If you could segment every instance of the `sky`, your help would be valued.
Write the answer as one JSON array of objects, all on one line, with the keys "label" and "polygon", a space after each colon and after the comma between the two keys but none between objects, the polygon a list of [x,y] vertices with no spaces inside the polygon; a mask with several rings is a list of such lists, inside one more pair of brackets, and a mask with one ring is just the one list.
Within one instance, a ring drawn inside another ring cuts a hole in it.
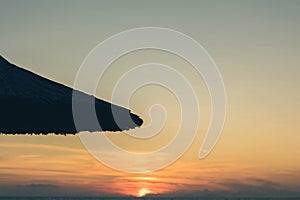
[{"label": "sky", "polygon": [[[173,29],[186,34],[198,41],[209,53],[218,67],[223,78],[227,96],[227,115],[222,135],[216,146],[209,156],[202,160],[198,160],[198,152],[209,123],[211,108],[208,94],[202,79],[191,70],[189,64],[174,55],[154,50],[147,50],[131,53],[113,62],[97,91],[97,97],[109,100],[113,84],[122,71],[128,67],[154,60],[160,61],[168,64],[185,74],[198,89],[197,96],[200,100],[201,116],[198,133],[192,145],[179,160],[166,168],[147,174],[130,174],[114,170],[97,161],[85,148],[81,142],[79,136],[14,136],[0,135],[0,195],[84,195],[129,195],[138,196],[143,193],[162,195],[191,195],[274,196],[300,196],[300,147],[300,126],[298,122],[300,118],[300,78],[299,58],[300,46],[300,1],[213,1],[83,1],[32,1],[0,0],[0,54],[12,63],[66,85],[73,86],[76,74],[83,60],[95,46],[110,36],[119,32],[138,27],[163,27]],[[146,125],[150,121],[147,111],[151,105],[158,102],[165,105],[169,116],[166,125],[159,134],[149,140],[138,140],[121,133],[105,133],[114,143],[129,151],[136,152],[145,152],[154,150],[162,146],[174,137],[179,122],[177,101],[171,94],[156,86],[148,86],[136,92],[130,103],[130,108],[145,119]],[[157,98],[152,97],[158,93]]]}]

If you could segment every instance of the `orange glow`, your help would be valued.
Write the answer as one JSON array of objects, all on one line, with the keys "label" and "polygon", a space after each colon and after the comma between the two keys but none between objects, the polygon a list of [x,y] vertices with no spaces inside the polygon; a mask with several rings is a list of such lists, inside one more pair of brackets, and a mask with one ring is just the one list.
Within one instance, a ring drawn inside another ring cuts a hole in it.
[{"label": "orange glow", "polygon": [[151,193],[151,191],[145,188],[143,188],[139,190],[138,193],[138,197],[142,197],[146,195]]},{"label": "orange glow", "polygon": [[[2,154],[0,154],[0,171],[3,177],[0,180],[0,185],[9,184],[10,191],[20,191],[24,188],[24,192],[30,191],[35,192],[42,190],[48,193],[47,185],[55,185],[55,187],[51,187],[51,191],[56,192],[64,191],[58,194],[66,195],[73,191],[74,195],[85,193],[95,195],[114,194],[139,197],[147,196],[148,194],[175,195],[182,191],[186,194],[205,191],[234,191],[238,189],[239,185],[249,185],[250,188],[255,187],[264,187],[265,183],[284,183],[285,187],[297,191],[300,186],[299,180],[300,174],[298,168],[292,168],[293,163],[299,167],[299,159],[293,159],[295,156],[285,157],[291,159],[291,163],[279,163],[271,162],[271,158],[266,159],[273,168],[271,171],[266,163],[256,163],[242,162],[242,159],[230,160],[229,157],[234,156],[238,158],[244,154],[232,154],[220,142],[214,155],[215,156],[199,161],[195,155],[195,160],[183,157],[168,168],[147,174],[128,174],[116,171],[104,166],[96,160],[91,158],[87,151],[82,146],[78,137],[70,136],[63,137],[58,136],[36,137],[31,137],[25,140],[26,136],[0,136],[0,147]],[[31,183],[45,186],[40,188],[35,187],[31,187]],[[255,156],[261,162],[265,154]],[[227,157],[226,160],[220,160],[221,157]],[[126,163],[126,159],[118,161]],[[196,147],[193,152],[199,150]],[[24,142],[20,141],[23,137]],[[0,193],[6,192],[1,190]],[[152,163],[150,159],[149,164]]]}]

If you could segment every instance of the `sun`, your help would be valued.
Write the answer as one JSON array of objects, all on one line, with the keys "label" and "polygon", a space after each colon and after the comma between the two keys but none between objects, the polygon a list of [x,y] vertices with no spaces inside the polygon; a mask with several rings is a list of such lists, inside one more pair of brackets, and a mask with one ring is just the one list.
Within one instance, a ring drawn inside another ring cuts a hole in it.
[{"label": "sun", "polygon": [[146,195],[151,193],[151,191],[149,189],[143,188],[139,190],[137,195],[138,197],[142,197]]}]

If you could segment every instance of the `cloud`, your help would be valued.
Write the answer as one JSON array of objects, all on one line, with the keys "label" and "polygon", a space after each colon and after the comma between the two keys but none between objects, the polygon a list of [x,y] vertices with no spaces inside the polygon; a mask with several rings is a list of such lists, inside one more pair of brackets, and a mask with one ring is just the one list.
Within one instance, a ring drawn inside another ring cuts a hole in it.
[{"label": "cloud", "polygon": [[[0,171],[0,196],[23,195],[36,195],[45,196],[49,195],[60,196],[82,196],[87,195],[91,196],[131,195],[136,195],[141,188],[147,188],[154,194],[160,195],[164,194],[172,196],[204,196],[208,195],[215,196],[268,196],[276,194],[284,196],[300,196],[299,184],[298,177],[299,171],[294,171],[287,181],[277,174],[257,173],[261,167],[254,165],[226,163],[204,163],[200,164],[191,162],[183,162],[179,161],[165,169],[149,174],[128,174],[115,171],[101,165],[95,160],[90,160],[87,156],[79,154],[68,157],[58,155],[47,160],[39,160],[39,157],[33,157],[27,160],[23,160],[23,165],[15,165],[19,162],[20,156],[8,162],[1,163]],[[29,152],[25,155],[34,155],[34,152]]]},{"label": "cloud", "polygon": [[17,185],[18,187],[33,188],[59,188],[59,187],[58,185],[50,184],[29,184],[25,185]]},{"label": "cloud", "polygon": [[[0,185],[0,196],[21,196],[25,195],[34,196],[95,196],[130,195],[134,195],[141,187],[145,187],[154,192],[151,196],[160,197],[175,197],[179,196],[200,197],[295,197],[300,196],[300,190],[295,191],[288,189],[278,183],[264,179],[251,178],[240,181],[232,179],[218,182],[216,180],[215,184],[223,185],[226,189],[222,189],[222,187],[211,188],[207,188],[206,184],[198,183],[178,183],[161,179],[141,178],[141,180],[137,179],[134,177],[128,179],[125,177],[119,176],[103,177],[96,177],[95,179],[88,182],[80,182],[73,180],[71,180],[57,184],[53,183],[43,183],[39,182],[14,185]],[[119,193],[115,192],[117,188]],[[126,191],[130,191],[130,193],[126,193]],[[114,191],[114,194],[109,192]],[[157,190],[158,187],[161,190]]]},{"label": "cloud", "polygon": [[164,196],[168,197],[177,196],[202,197],[300,197],[300,190],[296,191],[286,189],[281,185],[275,182],[270,181],[263,179],[251,179],[245,180],[245,184],[237,181],[233,181],[218,183],[225,185],[229,189],[219,189],[213,190],[207,189],[200,189],[199,185],[195,184],[189,185],[189,188],[199,188],[198,190],[181,190],[164,194],[154,195],[155,196]]},{"label": "cloud", "polygon": [[49,183],[29,183],[31,184],[5,185],[0,185],[1,190],[0,191],[0,196],[95,196],[99,195],[104,196],[108,196],[110,195],[106,193],[93,190],[88,187],[82,187],[78,184],[79,185],[61,185]]},{"label": "cloud", "polygon": [[0,185],[1,189],[0,192],[0,196],[23,196],[27,195],[32,196],[41,196],[52,195],[61,194],[61,187],[58,185],[52,184],[32,183],[33,184],[29,184],[19,185],[21,184],[13,185]]}]

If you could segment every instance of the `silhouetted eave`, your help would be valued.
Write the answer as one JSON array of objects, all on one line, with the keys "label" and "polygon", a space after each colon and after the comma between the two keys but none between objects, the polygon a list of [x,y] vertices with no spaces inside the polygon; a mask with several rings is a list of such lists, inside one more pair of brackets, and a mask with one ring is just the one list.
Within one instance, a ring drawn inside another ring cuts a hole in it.
[{"label": "silhouetted eave", "polygon": [[[95,107],[96,113],[101,129],[94,127],[85,127],[81,130],[77,130],[74,123],[72,109],[72,95],[73,89],[40,76],[29,71],[18,67],[8,62],[2,56],[0,59],[0,106],[1,110],[0,121],[0,133],[13,134],[39,133],[46,134],[50,133],[63,134],[75,134],[81,131],[121,131],[139,127],[144,122],[137,115],[130,113],[130,110],[117,106],[78,91],[74,91],[80,94],[80,103],[84,109],[92,100],[95,101]],[[131,117],[133,123],[124,124],[120,127],[115,121],[111,111],[112,106],[116,112],[127,112]]]}]

